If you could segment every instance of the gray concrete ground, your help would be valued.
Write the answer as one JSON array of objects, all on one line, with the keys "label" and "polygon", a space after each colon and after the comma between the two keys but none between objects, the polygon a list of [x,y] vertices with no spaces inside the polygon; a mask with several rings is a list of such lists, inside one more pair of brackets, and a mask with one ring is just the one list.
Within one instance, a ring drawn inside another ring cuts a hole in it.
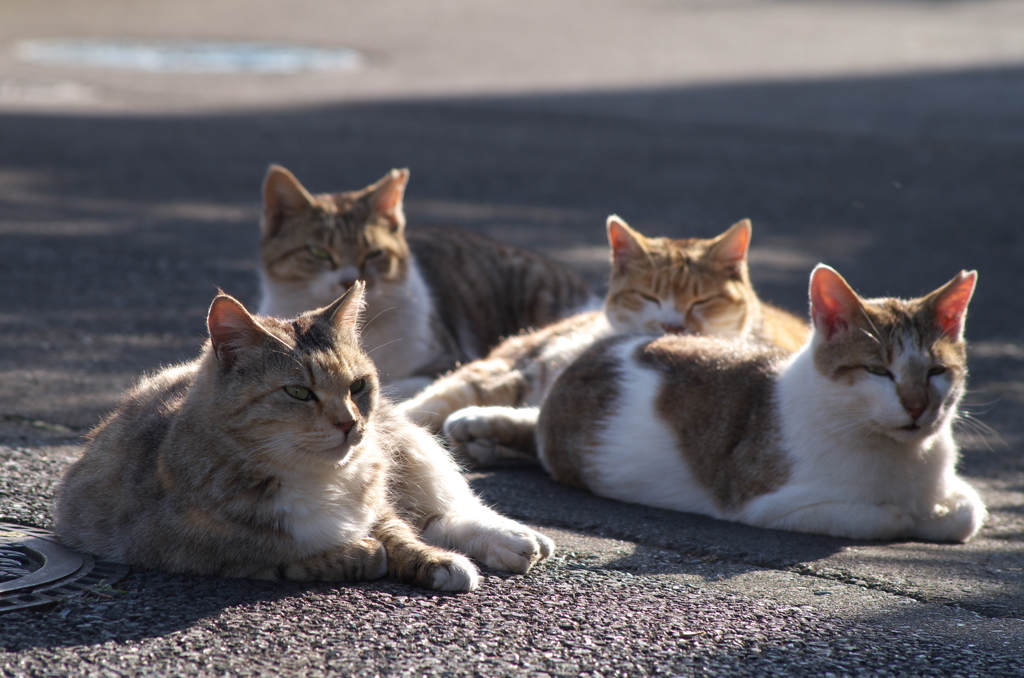
[{"label": "gray concrete ground", "polygon": [[[603,217],[615,211],[644,232],[711,236],[744,216],[755,221],[753,276],[764,297],[794,309],[805,308],[806,275],[818,260],[834,265],[862,294],[912,296],[931,290],[965,267],[981,272],[968,326],[972,380],[962,429],[963,471],[988,502],[993,517],[967,546],[863,543],[762,530],[604,500],[558,486],[532,467],[510,467],[469,476],[492,504],[550,534],[561,547],[556,558],[524,577],[489,574],[473,595],[441,596],[387,582],[350,586],[262,584],[135,573],[116,590],[86,596],[50,611],[0,616],[0,675],[677,675],[1024,675],[1024,417],[1024,348],[1020,272],[1024,259],[1024,6],[1015,2],[964,1],[576,0],[501,3],[476,0],[349,2],[55,0],[3,5],[0,17],[0,519],[48,528],[52,487],[92,427],[138,373],[194,356],[215,286],[254,302],[258,186],[268,162],[284,163],[315,191],[363,186],[394,166],[412,167],[408,212],[411,224],[455,223],[555,254],[580,266],[599,285],[605,268]],[[29,65],[15,58],[18,40],[70,36],[231,38],[359,48],[367,57],[356,73],[279,76],[157,75]]]}]

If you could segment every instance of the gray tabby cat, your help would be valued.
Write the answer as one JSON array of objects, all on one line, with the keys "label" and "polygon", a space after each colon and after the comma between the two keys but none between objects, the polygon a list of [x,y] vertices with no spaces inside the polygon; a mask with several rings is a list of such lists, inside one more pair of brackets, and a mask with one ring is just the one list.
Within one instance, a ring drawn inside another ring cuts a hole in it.
[{"label": "gray tabby cat", "polygon": [[965,542],[979,530],[987,514],[978,493],[954,472],[959,452],[952,431],[967,377],[964,320],[977,275],[966,271],[932,293],[913,300],[860,298],[834,270],[820,264],[811,275],[810,298],[813,337],[795,356],[761,345],[703,337],[617,337],[598,344],[563,372],[543,404],[538,425],[539,460],[556,480],[616,499],[712,516],[763,527],[865,539],[917,538],[935,541]]},{"label": "gray tabby cat", "polygon": [[271,165],[263,186],[261,314],[288,317],[328,304],[360,278],[366,282],[367,315],[361,339],[378,366],[387,391],[397,397],[409,396],[455,365],[481,357],[502,339],[526,328],[544,326],[594,301],[584,280],[566,266],[545,257],[455,228],[414,228],[407,233],[403,202],[409,170],[393,170],[375,184],[353,192],[311,195],[286,168]]},{"label": "gray tabby cat", "polygon": [[289,321],[252,316],[233,298],[222,294],[213,301],[208,318],[210,337],[197,360],[146,377],[92,433],[83,456],[69,468],[58,487],[55,513],[56,529],[66,544],[104,558],[168,572],[250,578],[304,580],[366,580],[389,574],[403,582],[441,590],[466,591],[478,587],[478,569],[461,552],[495,569],[523,573],[552,553],[552,540],[489,509],[474,495],[447,454],[425,431],[393,412],[390,403],[380,395],[375,366],[358,346],[357,323],[365,289],[360,281],[332,305]]}]

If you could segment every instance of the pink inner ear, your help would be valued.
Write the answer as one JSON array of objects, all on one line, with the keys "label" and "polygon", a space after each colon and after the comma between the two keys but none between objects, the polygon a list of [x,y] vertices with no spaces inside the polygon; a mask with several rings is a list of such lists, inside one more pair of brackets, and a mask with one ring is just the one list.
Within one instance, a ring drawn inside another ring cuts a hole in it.
[{"label": "pink inner ear", "polygon": [[958,340],[962,335],[967,308],[975,287],[977,276],[973,271],[968,274],[962,274],[948,285],[937,298],[935,304],[935,324],[945,335]]},{"label": "pink inner ear", "polygon": [[213,348],[219,357],[223,357],[251,343],[254,336],[261,331],[256,327],[252,318],[242,306],[229,297],[217,297],[211,306],[208,317],[208,327]]},{"label": "pink inner ear", "polygon": [[278,217],[287,212],[297,211],[310,203],[310,197],[305,190],[290,173],[281,168],[272,168],[266,180],[264,190],[264,209],[268,214]]},{"label": "pink inner ear", "polygon": [[397,223],[403,216],[402,207],[404,192],[408,179],[407,171],[393,170],[384,182],[375,192],[373,198],[373,207]]},{"label": "pink inner ear", "polygon": [[738,263],[746,260],[752,235],[752,229],[749,220],[743,220],[732,227],[724,234],[724,238],[717,246],[719,258],[730,263]]},{"label": "pink inner ear", "polygon": [[830,268],[820,265],[812,273],[810,290],[812,322],[819,331],[823,333],[826,339],[830,339],[850,325],[852,319],[860,304],[859,298],[840,275]]},{"label": "pink inner ear", "polygon": [[609,220],[608,225],[608,235],[614,261],[619,264],[625,263],[630,257],[637,246],[631,234],[624,228],[620,222],[613,220]]}]

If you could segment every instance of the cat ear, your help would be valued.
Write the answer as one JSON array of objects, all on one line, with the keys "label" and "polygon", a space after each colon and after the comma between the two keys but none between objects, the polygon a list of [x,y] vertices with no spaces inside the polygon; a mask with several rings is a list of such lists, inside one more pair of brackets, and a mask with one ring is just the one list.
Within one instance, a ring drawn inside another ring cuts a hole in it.
[{"label": "cat ear", "polygon": [[358,334],[358,323],[365,305],[365,281],[357,280],[342,296],[321,312],[321,317],[331,324],[337,329]]},{"label": "cat ear", "polygon": [[228,295],[221,293],[214,299],[209,310],[207,323],[214,352],[222,363],[229,365],[235,361],[239,353],[258,345],[267,334],[240,302]]},{"label": "cat ear", "polygon": [[383,216],[390,222],[393,232],[401,231],[404,227],[406,222],[403,206],[404,196],[410,173],[408,169],[392,169],[388,174],[371,187],[372,191],[369,198],[371,209],[376,213]]},{"label": "cat ear", "polygon": [[954,279],[928,296],[932,308],[934,312],[934,324],[949,338],[959,341],[963,338],[964,327],[967,307],[973,295],[977,279],[977,271],[961,271]]},{"label": "cat ear", "polygon": [[716,238],[712,248],[713,256],[719,261],[727,265],[738,268],[747,261],[748,251],[752,234],[752,225],[750,219],[743,219],[732,226],[725,232]]},{"label": "cat ear", "polygon": [[815,330],[829,340],[839,332],[852,325],[854,318],[861,313],[862,307],[860,298],[842,277],[833,268],[819,263],[812,272],[810,280],[810,314]]},{"label": "cat ear", "polygon": [[314,204],[315,200],[290,171],[279,165],[271,165],[268,169],[263,186],[263,217],[261,223],[261,233],[264,240],[276,236],[284,222],[288,217],[299,213]]},{"label": "cat ear", "polygon": [[609,243],[611,250],[613,267],[617,270],[622,271],[631,259],[646,253],[646,248],[643,243],[644,237],[616,215],[612,215],[607,218],[607,230]]}]

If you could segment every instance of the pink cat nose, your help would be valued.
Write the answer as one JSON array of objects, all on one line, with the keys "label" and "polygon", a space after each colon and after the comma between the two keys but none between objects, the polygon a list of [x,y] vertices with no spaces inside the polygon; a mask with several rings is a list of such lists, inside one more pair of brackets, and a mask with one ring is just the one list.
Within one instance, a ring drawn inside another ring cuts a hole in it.
[{"label": "pink cat nose", "polygon": [[912,420],[916,422],[920,418],[927,408],[927,402],[918,402],[914,401],[910,402],[905,401],[902,403],[906,412],[911,416]]},{"label": "pink cat nose", "polygon": [[341,281],[341,285],[344,287],[346,291],[350,289],[355,283],[359,279],[345,279]]},{"label": "pink cat nose", "polygon": [[354,425],[355,422],[351,420],[343,422],[336,422],[335,427],[339,429],[347,436],[350,431]]},{"label": "pink cat nose", "polygon": [[664,332],[674,334],[681,334],[685,333],[685,329],[682,325],[669,323],[662,323],[662,327]]}]

